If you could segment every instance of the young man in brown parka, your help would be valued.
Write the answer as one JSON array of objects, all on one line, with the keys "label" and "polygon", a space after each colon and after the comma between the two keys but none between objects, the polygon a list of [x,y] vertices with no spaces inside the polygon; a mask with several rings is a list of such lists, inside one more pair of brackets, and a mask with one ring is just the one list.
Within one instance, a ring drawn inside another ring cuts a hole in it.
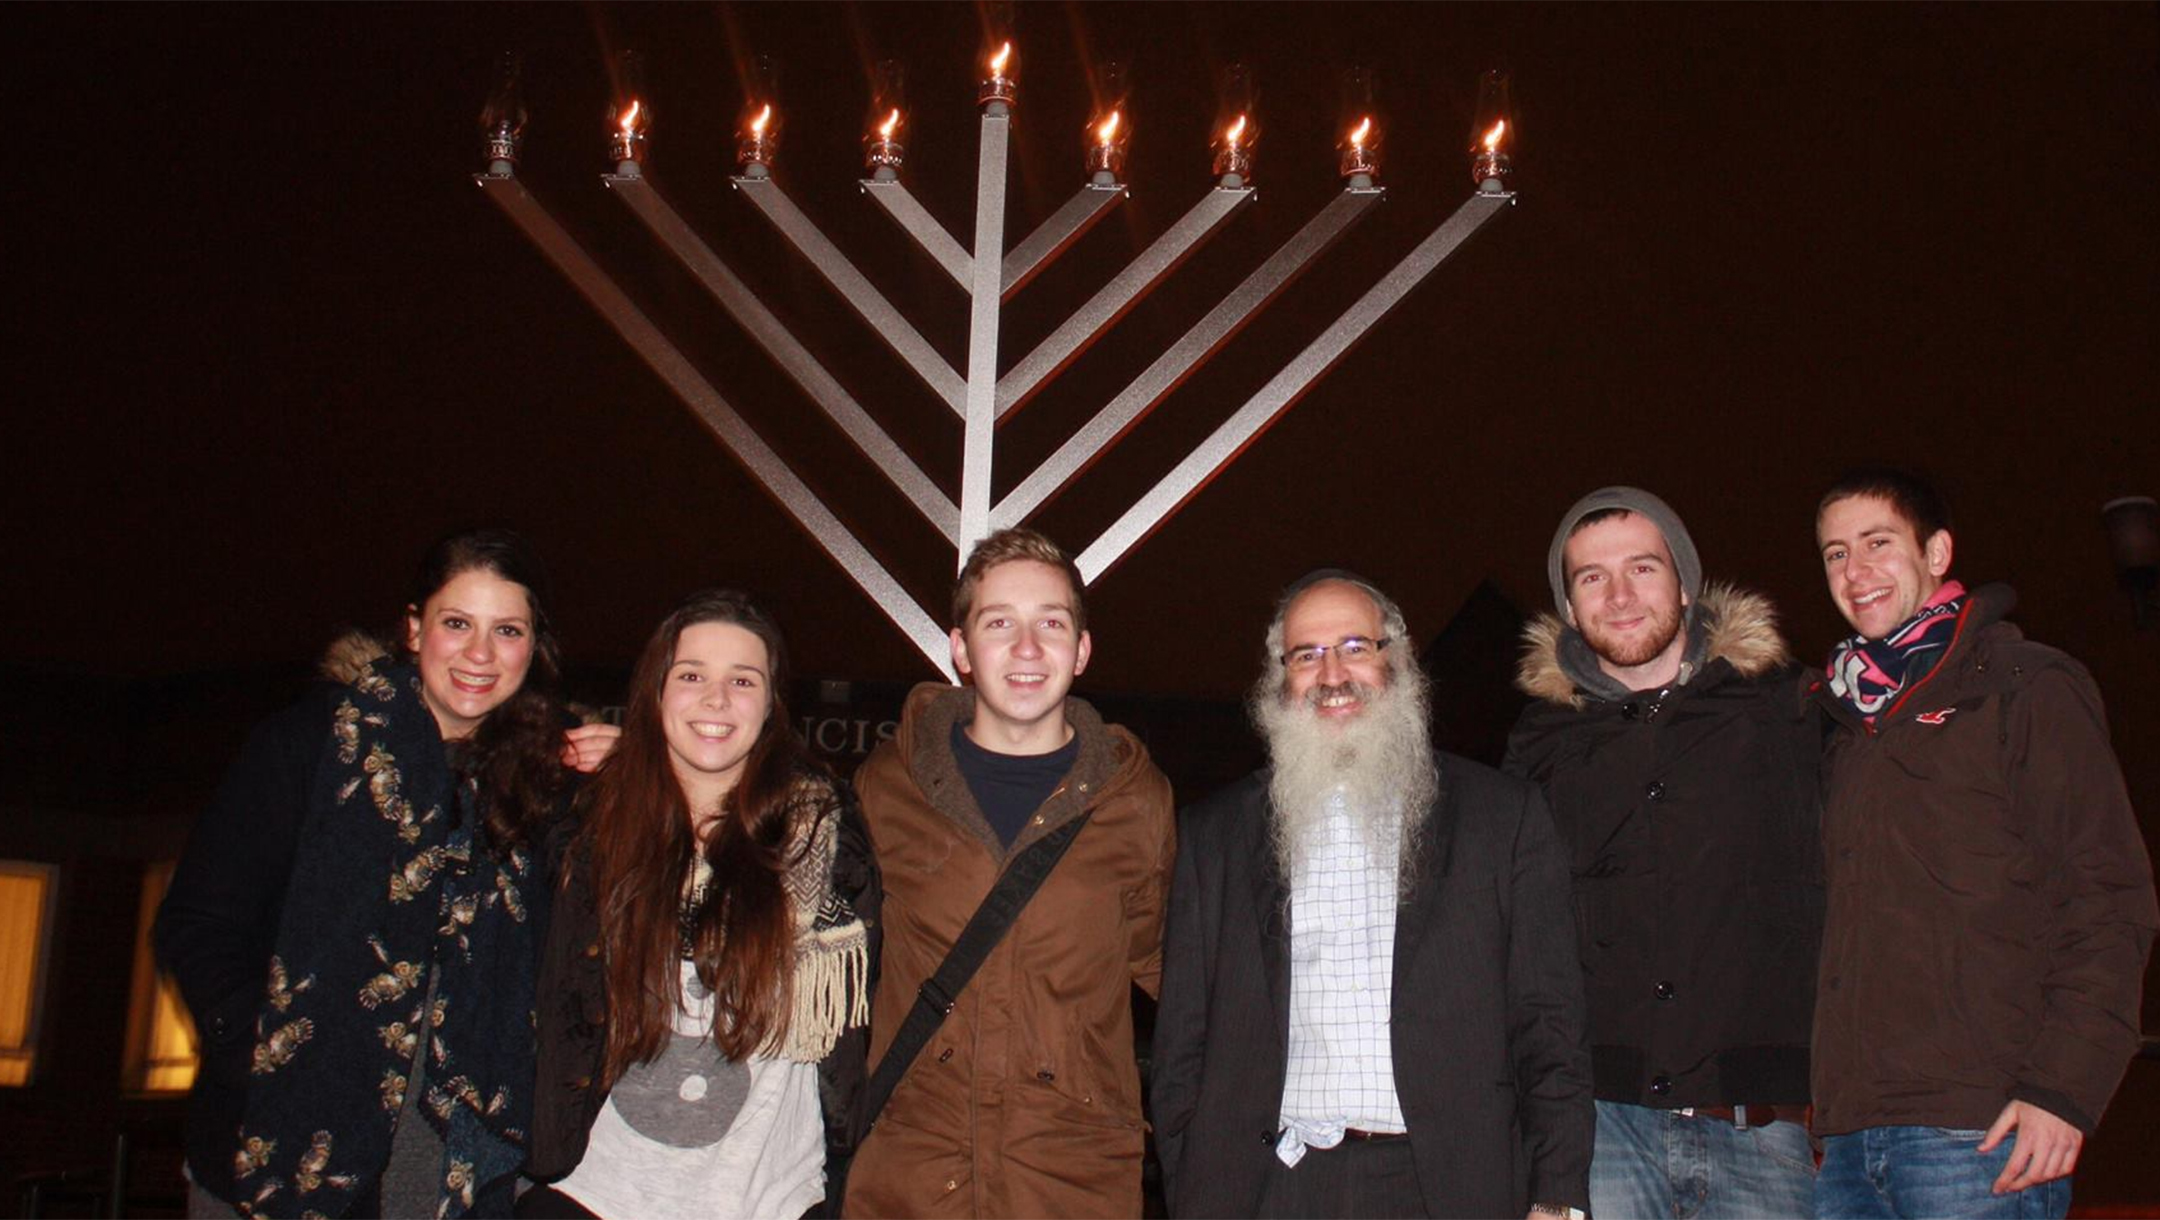
[{"label": "young man in brown parka", "polygon": [[2063,652],[2029,641],[2005,619],[2016,598],[2006,585],[1965,586],[1949,576],[1954,547],[1948,511],[1935,491],[1904,472],[1878,470],[1843,476],[1821,500],[1815,526],[1829,594],[1856,634],[1836,646],[1815,694],[1839,727],[1828,753],[1824,834],[1828,903],[1813,1039],[1815,1127],[1826,1139],[1815,1199],[1818,1217],[2064,1216],[2069,1204],[2069,1174],[2139,1044],[2139,988],[2159,920],[2151,870],[2091,675]]},{"label": "young man in brown parka", "polygon": [[1067,693],[1091,655],[1079,573],[1064,553],[1039,533],[1015,529],[995,533],[974,547],[955,590],[951,639],[955,665],[971,686],[920,685],[908,697],[896,737],[880,745],[856,776],[884,882],[882,973],[873,1000],[870,1064],[879,1063],[919,992],[1011,859],[1087,809],[1091,817],[898,1084],[854,1158],[843,1214],[870,1217],[1138,1216],[1142,1209],[1143,1118],[1131,1020],[1131,986],[1158,991],[1163,915],[1175,850],[1172,788],[1137,739]]}]

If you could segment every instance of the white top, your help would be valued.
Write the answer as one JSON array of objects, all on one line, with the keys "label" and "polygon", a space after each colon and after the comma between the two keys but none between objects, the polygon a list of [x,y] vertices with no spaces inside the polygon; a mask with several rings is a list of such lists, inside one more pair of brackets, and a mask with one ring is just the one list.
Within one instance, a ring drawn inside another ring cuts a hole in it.
[{"label": "white top", "polygon": [[761,1054],[729,1064],[709,1041],[712,1002],[687,961],[682,966],[683,1007],[676,1012],[673,1037],[653,1063],[632,1066],[616,1084],[594,1122],[583,1159],[556,1188],[601,1217],[705,1220],[724,1217],[799,1217],[824,1196],[824,1141],[816,1065]]},{"label": "white top", "polygon": [[1398,841],[1390,834],[1369,851],[1365,836],[1346,811],[1340,789],[1329,798],[1329,813],[1310,830],[1290,892],[1290,998],[1288,1059],[1276,1154],[1286,1166],[1296,1166],[1308,1147],[1333,1148],[1341,1142],[1346,1128],[1395,1133],[1407,1130],[1394,1082],[1390,1036],[1390,1007],[1397,908]]}]

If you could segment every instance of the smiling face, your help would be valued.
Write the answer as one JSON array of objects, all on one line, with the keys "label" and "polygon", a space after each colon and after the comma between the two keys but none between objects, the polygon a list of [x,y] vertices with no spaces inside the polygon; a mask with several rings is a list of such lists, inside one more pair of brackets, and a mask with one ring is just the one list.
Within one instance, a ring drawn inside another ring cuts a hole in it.
[{"label": "smiling face", "polygon": [[1676,676],[1686,647],[1681,627],[1688,602],[1663,534],[1651,519],[1639,513],[1626,513],[1601,519],[1576,531],[1566,542],[1563,555],[1571,617],[1607,675],[1636,691],[1669,684]]},{"label": "smiling face", "polygon": [[732,623],[708,621],[689,625],[679,634],[659,699],[660,718],[672,768],[686,795],[694,820],[711,815],[740,778],[745,761],[763,733],[772,706],[769,651],[756,633]]},{"label": "smiling face", "polygon": [[1046,562],[1023,559],[998,564],[982,573],[966,622],[951,633],[954,664],[961,674],[972,676],[977,694],[975,716],[967,731],[975,743],[995,752],[1024,755],[1047,753],[1063,745],[1070,733],[1062,712],[1073,679],[1085,669],[1091,653],[1091,637],[1075,626],[1074,591],[1065,571]]},{"label": "smiling face", "polygon": [[1390,677],[1386,650],[1375,647],[1347,660],[1339,646],[1344,640],[1356,638],[1377,642],[1387,638],[1386,622],[1381,608],[1356,586],[1326,581],[1299,594],[1284,613],[1283,644],[1286,655],[1310,648],[1324,649],[1317,664],[1307,667],[1287,666],[1284,677],[1284,701],[1290,705],[1307,704],[1322,721],[1346,721],[1363,714],[1373,693],[1387,687]]},{"label": "smiling face", "polygon": [[1845,618],[1860,636],[1873,640],[1883,638],[1918,611],[1944,582],[1952,560],[1953,544],[1949,530],[1938,530],[1925,540],[1887,498],[1871,495],[1855,495],[1827,504],[1819,515],[1817,533],[1829,592]]},{"label": "smiling face", "polygon": [[469,737],[487,716],[521,689],[533,660],[534,638],[529,599],[524,587],[486,569],[472,569],[456,574],[428,598],[424,606],[408,608],[406,647],[416,656],[422,679],[422,698],[434,716],[445,741]]}]

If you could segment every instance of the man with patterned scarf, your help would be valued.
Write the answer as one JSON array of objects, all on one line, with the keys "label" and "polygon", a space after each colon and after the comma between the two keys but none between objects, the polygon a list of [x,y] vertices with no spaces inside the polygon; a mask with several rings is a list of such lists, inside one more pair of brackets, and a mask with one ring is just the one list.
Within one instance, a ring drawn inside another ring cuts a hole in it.
[{"label": "man with patterned scarf", "polygon": [[2138,1047],[2140,984],[2159,918],[2148,857],[2109,740],[2099,694],[2086,669],[2061,652],[2029,641],[2005,620],[2015,595],[2003,584],[1969,589],[1949,576],[1954,547],[1948,512],[1933,490],[1902,471],[1864,471],[1842,477],[1819,502],[1816,533],[1830,595],[1856,634],[1837,645],[1814,691],[1837,725],[1826,763],[1825,841],[1828,905],[1813,1043],[1815,1124],[1825,1138],[1816,1209],[1819,1216],[2064,1216],[2077,1157]]},{"label": "man with patterned scarf", "polygon": [[1822,736],[1767,599],[1723,584],[1704,585],[1698,552],[1680,517],[1660,498],[1638,488],[1614,486],[1591,492],[1563,513],[1548,552],[1555,611],[1529,623],[1517,685],[1535,699],[1513,729],[1503,770],[1542,786],[1569,852],[1585,982],[1598,1123],[1590,1177],[1591,1213],[1598,1216],[1803,1217],[1812,1213],[1813,1159],[1807,1134],[1808,1044],[1822,903],[1818,771]]}]

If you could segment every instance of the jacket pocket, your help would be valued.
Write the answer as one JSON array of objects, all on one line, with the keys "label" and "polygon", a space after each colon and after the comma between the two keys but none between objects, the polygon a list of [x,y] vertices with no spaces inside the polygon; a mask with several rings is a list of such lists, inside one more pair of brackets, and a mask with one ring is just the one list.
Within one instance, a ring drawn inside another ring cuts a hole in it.
[{"label": "jacket pocket", "polygon": [[1137,1104],[1104,1086],[1096,1071],[1078,1055],[1060,1055],[1039,1046],[1025,1063],[1025,1078],[1019,1082],[1018,1097],[1022,1106],[1041,1111],[1060,1120],[1085,1125],[1111,1127],[1137,1132],[1147,1129]]},{"label": "jacket pocket", "polygon": [[1587,906],[1588,900],[1578,879],[1572,887],[1571,906],[1574,921],[1575,941],[1580,961],[1587,969],[1591,954],[1591,922]]},{"label": "jacket pocket", "polygon": [[875,1216],[957,1214],[951,1202],[971,1189],[970,1126],[932,1126],[910,1121],[907,1114],[894,1114],[890,1106],[854,1154],[847,1170],[845,1211],[849,1214]]},{"label": "jacket pocket", "polygon": [[250,1076],[259,996],[252,992],[232,995],[209,1016],[206,1027],[199,1032],[202,1072],[219,1086],[236,1093],[246,1089]]}]

